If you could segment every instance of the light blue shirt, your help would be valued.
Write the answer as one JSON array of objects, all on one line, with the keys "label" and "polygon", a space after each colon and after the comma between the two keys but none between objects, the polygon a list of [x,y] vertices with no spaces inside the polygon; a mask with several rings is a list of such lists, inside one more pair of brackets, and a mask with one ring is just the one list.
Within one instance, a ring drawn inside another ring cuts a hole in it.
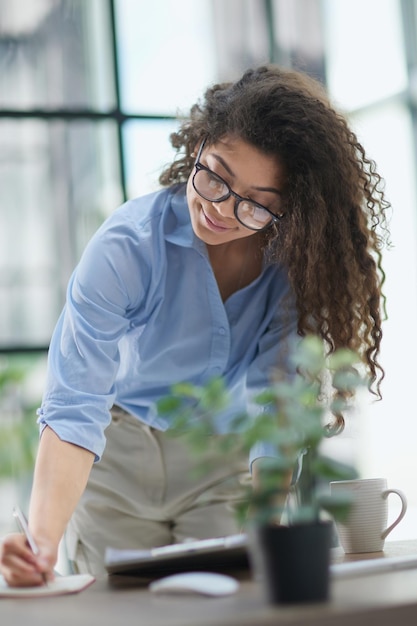
[{"label": "light blue shirt", "polygon": [[[38,420],[42,429],[48,424],[61,439],[92,451],[98,461],[105,447],[105,429],[110,423],[110,408],[116,404],[152,427],[163,430],[169,429],[169,419],[159,416],[154,405],[158,399],[170,393],[170,385],[182,381],[202,384],[214,376],[224,375],[233,401],[219,421],[225,433],[232,414],[250,409],[251,397],[267,385],[273,368],[290,335],[295,333],[296,321],[293,299],[288,303],[289,287],[286,273],[282,267],[265,263],[261,274],[252,284],[238,291],[223,302],[209,261],[205,244],[196,237],[191,226],[184,185],[177,185],[128,202],[113,212],[89,242],[69,282],[66,304],[51,339],[46,386]],[[270,455],[266,446],[258,446],[250,456],[249,462],[259,456]]]}]

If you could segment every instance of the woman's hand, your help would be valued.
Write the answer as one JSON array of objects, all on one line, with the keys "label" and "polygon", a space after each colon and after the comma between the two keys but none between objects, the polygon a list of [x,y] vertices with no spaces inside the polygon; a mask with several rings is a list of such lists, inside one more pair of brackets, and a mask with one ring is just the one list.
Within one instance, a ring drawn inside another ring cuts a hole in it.
[{"label": "woman's hand", "polygon": [[51,545],[38,543],[39,549],[39,554],[35,556],[27,543],[24,535],[17,533],[8,535],[4,537],[0,544],[0,571],[8,585],[15,587],[40,586],[54,579],[54,571],[53,569],[57,559],[57,548]]},{"label": "woman's hand", "polygon": [[36,555],[32,553],[23,534],[11,534],[5,537],[0,546],[0,570],[9,586],[35,586],[54,579],[54,567],[57,560],[58,548],[68,522],[85,487],[94,458],[94,454],[84,449],[61,440],[50,428],[46,427],[41,436],[35,467],[29,512],[29,524],[31,533],[40,552]]}]

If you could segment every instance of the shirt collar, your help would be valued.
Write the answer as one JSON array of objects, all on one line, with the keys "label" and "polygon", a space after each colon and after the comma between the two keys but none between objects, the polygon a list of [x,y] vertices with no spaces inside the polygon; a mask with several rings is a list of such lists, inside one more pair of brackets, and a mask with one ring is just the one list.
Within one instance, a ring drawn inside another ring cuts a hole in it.
[{"label": "shirt collar", "polygon": [[172,229],[166,236],[166,240],[184,247],[192,247],[200,250],[206,247],[204,243],[196,237],[192,227],[187,200],[185,183],[172,188],[171,203],[171,207],[175,220],[175,225]]}]

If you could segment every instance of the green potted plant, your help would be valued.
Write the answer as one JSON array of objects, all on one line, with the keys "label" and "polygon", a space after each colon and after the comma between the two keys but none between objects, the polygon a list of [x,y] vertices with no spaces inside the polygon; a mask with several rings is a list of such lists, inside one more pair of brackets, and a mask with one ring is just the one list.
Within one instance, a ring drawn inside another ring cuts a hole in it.
[{"label": "green potted plant", "polygon": [[[358,388],[369,384],[358,372],[359,357],[348,349],[338,349],[328,356],[324,353],[322,340],[315,336],[306,336],[295,343],[289,355],[295,374],[291,376],[277,370],[268,388],[255,399],[260,411],[254,417],[248,413],[237,415],[227,435],[217,436],[216,418],[230,403],[223,379],[216,377],[200,388],[186,382],[175,385],[170,396],[161,399],[158,408],[160,414],[169,414],[173,422],[172,435],[182,434],[202,460],[201,467],[208,463],[215,463],[218,455],[248,453],[257,442],[267,442],[274,448],[274,455],[263,460],[259,465],[255,489],[249,485],[236,512],[240,523],[245,523],[250,538],[249,545],[255,569],[264,579],[268,598],[271,603],[284,602],[322,601],[328,598],[330,551],[333,533],[332,519],[341,519],[349,513],[349,502],[331,497],[328,487],[330,481],[350,479],[357,476],[355,469],[322,454],[322,442],[331,432],[328,423],[332,416],[341,416],[346,412]],[[296,479],[289,490],[289,478],[292,474]]]},{"label": "green potted plant", "polygon": [[0,361],[0,479],[18,479],[32,472],[39,435],[36,423],[36,409],[38,405],[22,391],[31,372],[37,364],[37,360],[29,357],[23,357],[18,356],[3,356]]}]

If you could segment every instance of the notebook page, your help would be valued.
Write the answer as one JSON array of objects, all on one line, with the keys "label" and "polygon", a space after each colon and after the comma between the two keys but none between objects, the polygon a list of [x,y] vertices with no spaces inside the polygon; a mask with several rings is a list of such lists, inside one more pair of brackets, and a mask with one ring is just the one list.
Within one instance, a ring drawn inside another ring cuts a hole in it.
[{"label": "notebook page", "polygon": [[83,590],[93,583],[95,579],[92,575],[86,574],[78,574],[80,575],[61,576],[57,576],[54,581],[50,582],[46,585],[31,587],[9,587],[4,579],[0,574],[0,598],[10,598],[14,597],[29,598],[63,595],[77,593]]}]

